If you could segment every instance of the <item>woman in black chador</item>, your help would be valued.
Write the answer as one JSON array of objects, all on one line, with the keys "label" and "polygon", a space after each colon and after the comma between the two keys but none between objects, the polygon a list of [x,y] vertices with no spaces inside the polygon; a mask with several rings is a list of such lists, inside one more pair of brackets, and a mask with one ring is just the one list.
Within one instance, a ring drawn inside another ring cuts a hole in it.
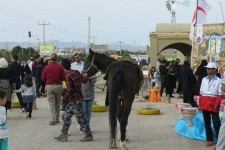
[{"label": "woman in black chador", "polygon": [[203,78],[208,75],[207,72],[206,68],[204,67],[207,65],[207,61],[206,60],[202,60],[200,65],[197,69],[196,73],[195,74],[197,78],[197,82],[196,95],[200,95],[199,94],[201,83]]},{"label": "woman in black chador", "polygon": [[184,62],[182,70],[182,81],[183,85],[182,83],[183,93],[183,101],[184,103],[188,103],[192,105],[192,107],[197,107],[197,103],[194,100],[194,96],[196,92],[196,90],[197,82],[192,70],[190,67],[190,65],[189,61],[184,61]]}]

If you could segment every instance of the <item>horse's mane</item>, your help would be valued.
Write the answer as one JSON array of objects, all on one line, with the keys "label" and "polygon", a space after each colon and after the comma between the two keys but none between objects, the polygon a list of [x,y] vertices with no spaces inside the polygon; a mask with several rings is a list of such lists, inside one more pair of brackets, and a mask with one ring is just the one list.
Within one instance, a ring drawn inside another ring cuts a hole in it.
[{"label": "horse's mane", "polygon": [[106,71],[107,68],[112,62],[117,61],[115,59],[108,56],[107,55],[96,52],[94,54],[97,60],[98,60],[99,66],[103,66],[99,69],[103,69],[101,70]]}]

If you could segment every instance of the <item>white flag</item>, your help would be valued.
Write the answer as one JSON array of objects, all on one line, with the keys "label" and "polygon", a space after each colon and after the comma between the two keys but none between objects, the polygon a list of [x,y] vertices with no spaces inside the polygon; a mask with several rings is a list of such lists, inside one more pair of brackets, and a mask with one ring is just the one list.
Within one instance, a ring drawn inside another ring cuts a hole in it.
[{"label": "white flag", "polygon": [[198,0],[197,8],[194,12],[192,20],[192,23],[190,31],[189,38],[191,40],[193,40],[194,36],[194,25],[197,24],[198,24],[197,29],[197,31],[196,40],[199,45],[202,41],[203,27],[201,26],[205,23],[206,23],[207,12],[209,11],[211,7],[207,4],[206,0]]},{"label": "white flag", "polygon": [[211,7],[207,4],[206,0],[198,0],[197,9],[195,20],[195,24],[202,24],[206,23],[206,20],[207,14]]}]

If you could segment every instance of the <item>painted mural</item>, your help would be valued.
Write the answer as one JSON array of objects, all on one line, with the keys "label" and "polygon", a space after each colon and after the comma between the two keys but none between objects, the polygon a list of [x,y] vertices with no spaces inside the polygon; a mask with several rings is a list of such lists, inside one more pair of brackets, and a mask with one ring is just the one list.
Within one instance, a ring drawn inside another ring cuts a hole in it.
[{"label": "painted mural", "polygon": [[216,62],[218,67],[218,69],[223,68],[224,71],[225,69],[225,24],[208,24],[203,26],[203,41],[201,44],[197,44],[195,40],[193,44],[192,57],[192,64],[198,63],[201,62],[202,59],[205,59],[209,61],[207,62]]}]

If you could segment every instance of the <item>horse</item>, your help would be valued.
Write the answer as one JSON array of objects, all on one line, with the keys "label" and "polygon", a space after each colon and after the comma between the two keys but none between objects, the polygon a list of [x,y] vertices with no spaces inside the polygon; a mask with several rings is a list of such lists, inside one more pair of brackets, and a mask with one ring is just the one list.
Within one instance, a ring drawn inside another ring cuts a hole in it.
[{"label": "horse", "polygon": [[108,81],[106,82],[107,90],[106,99],[109,100],[109,115],[110,137],[110,141],[109,148],[116,149],[117,147],[117,138],[116,134],[117,126],[117,118],[120,125],[120,135],[121,133],[120,141],[120,145],[122,150],[126,150],[126,129],[128,122],[128,118],[131,111],[132,106],[135,96],[139,91],[141,86],[142,80],[141,75],[142,77],[142,72],[138,66],[138,65],[125,61],[118,61],[104,54],[99,53],[95,52],[90,48],[89,54],[84,64],[83,70],[88,76],[92,76],[98,72],[99,70],[106,73],[105,78]]}]

